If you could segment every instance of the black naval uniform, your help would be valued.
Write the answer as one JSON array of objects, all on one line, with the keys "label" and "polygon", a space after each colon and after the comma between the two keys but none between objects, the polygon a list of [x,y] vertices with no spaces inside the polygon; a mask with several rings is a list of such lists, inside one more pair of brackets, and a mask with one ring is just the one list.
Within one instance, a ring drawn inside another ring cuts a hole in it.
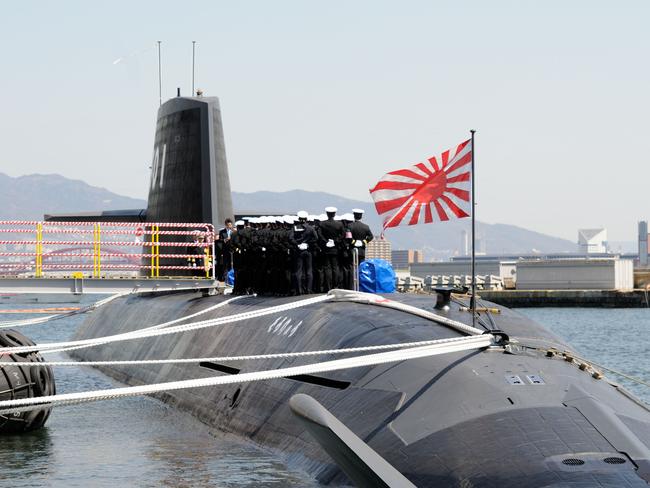
[{"label": "black naval uniform", "polygon": [[233,249],[231,240],[234,229],[222,228],[219,232],[219,241],[221,242],[220,259],[219,261],[221,265],[222,274],[219,278],[223,278],[222,281],[226,281],[226,276],[229,271],[232,267],[232,255]]},{"label": "black naval uniform", "polygon": [[365,260],[365,256],[366,246],[374,237],[368,225],[367,225],[359,220],[355,220],[351,225],[352,239],[353,239],[352,244],[358,251],[359,258],[358,259],[359,263]]},{"label": "black naval uniform", "polygon": [[316,244],[317,238],[316,232],[312,226],[304,222],[298,222],[294,224],[291,234],[289,236],[289,241],[291,245],[292,269],[292,293],[298,295],[311,293],[313,284],[312,257],[311,248]]},{"label": "black naval uniform", "polygon": [[233,293],[238,294],[243,294],[247,293],[249,286],[249,279],[250,265],[249,260],[251,240],[251,228],[238,228],[231,236],[233,252],[233,266],[235,270],[235,281]]},{"label": "black naval uniform", "polygon": [[277,260],[277,266],[278,272],[275,278],[274,294],[282,296],[289,295],[291,291],[291,269],[290,238],[292,231],[292,226],[288,224],[280,224],[275,231],[275,245]]},{"label": "black naval uniform", "polygon": [[344,233],[344,237],[340,247],[339,256],[340,274],[341,272],[339,287],[352,290],[354,288],[353,283],[353,249],[352,245],[353,241],[350,227],[351,223],[343,221]]},{"label": "black naval uniform", "polygon": [[215,268],[216,278],[221,281],[225,281],[224,276],[224,264],[223,259],[224,247],[224,243],[221,238],[221,231],[225,229],[219,229],[219,230],[215,237],[214,247],[215,249],[215,255],[213,259],[215,260]]},{"label": "black naval uniform", "polygon": [[[318,239],[310,249],[312,254],[312,266],[314,278],[313,279],[313,293],[324,293],[324,257],[320,239]],[[318,236],[320,231],[319,229],[320,221],[314,221],[314,230]]]},{"label": "black naval uniform", "polygon": [[319,237],[324,256],[324,293],[336,287],[340,281],[340,275],[338,258],[339,248],[341,247],[344,236],[344,230],[343,225],[340,221],[336,221],[332,217],[321,223],[319,227],[320,232]]}]

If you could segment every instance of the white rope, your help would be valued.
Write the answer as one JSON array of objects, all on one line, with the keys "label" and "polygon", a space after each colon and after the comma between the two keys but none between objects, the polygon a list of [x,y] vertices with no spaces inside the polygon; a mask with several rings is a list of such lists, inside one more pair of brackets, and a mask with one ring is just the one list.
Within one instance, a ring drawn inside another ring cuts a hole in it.
[{"label": "white rope", "polygon": [[[32,346],[4,347],[0,349],[0,353],[25,353],[37,351],[43,353],[69,351],[111,343],[197,330],[203,328],[234,323],[239,321],[252,319],[271,314],[278,313],[329,300],[341,302],[354,302],[391,308],[416,315],[442,324],[464,333],[472,335],[481,335],[483,331],[462,323],[415,307],[390,300],[374,294],[342,290],[332,290],[327,294],[284,304],[225,317],[221,317],[172,327],[167,326],[197,315],[204,312],[199,313],[154,326],[125,333],[83,340],[52,343],[43,343]],[[240,297],[236,297],[220,303],[225,304]],[[222,305],[217,304],[213,309]]]},{"label": "white rope", "polygon": [[[93,339],[98,342],[89,345],[85,344],[74,346],[70,346],[52,349],[43,350],[42,353],[53,353],[64,352],[115,342],[112,340],[108,340],[108,338],[115,337],[127,337],[121,340],[128,340],[130,335],[137,336],[146,332],[147,331],[153,331],[166,328],[171,325],[191,319],[227,305],[239,299],[244,298],[244,296],[236,296],[223,301],[198,312],[185,316],[166,322],[125,333],[114,336],[109,336]],[[152,336],[159,335],[165,335],[164,334],[152,334]]]},{"label": "white rope", "polygon": [[66,317],[72,314],[70,311],[66,313],[58,314],[29,319],[25,319],[12,321],[6,321],[0,322],[0,329],[10,328],[14,328],[42,323],[61,318]]},{"label": "white rope", "polygon": [[425,318],[442,324],[461,332],[471,335],[482,335],[484,331],[461,322],[409,305],[391,300],[376,294],[352,291],[348,290],[333,290],[328,293],[333,295],[335,301],[344,301],[374,305],[390,308]]},{"label": "white rope", "polygon": [[451,343],[464,341],[468,337],[451,338],[369,346],[363,346],[351,348],[332,349],[283,353],[277,353],[254,355],[193,358],[163,359],[135,360],[93,361],[60,361],[24,362],[0,361],[0,367],[6,366],[35,367],[55,367],[88,366],[160,365],[167,364],[195,364],[203,362],[224,362],[248,360],[285,359],[313,356],[366,352],[402,348],[400,349],[430,345]]},{"label": "white rope", "polygon": [[2,415],[53,406],[76,404],[163,392],[189,388],[204,387],[238,383],[244,383],[293,376],[326,372],[396,362],[448,353],[484,348],[496,344],[494,336],[487,334],[479,336],[463,338],[464,340],[453,343],[439,344],[398,350],[304,365],[300,366],[223,376],[215,376],[204,378],[110,389],[12,400],[0,401],[0,411]]},{"label": "white rope", "polygon": [[[43,343],[31,346],[6,347],[0,348],[0,353],[18,354],[37,351],[41,353],[75,349],[109,343],[143,338],[197,330],[203,328],[232,323],[290,310],[330,300],[332,297],[328,295],[321,295],[307,299],[234,315],[170,327],[159,330],[161,326],[156,326],[125,333],[84,340],[50,343]],[[231,300],[242,297],[236,297]]]}]

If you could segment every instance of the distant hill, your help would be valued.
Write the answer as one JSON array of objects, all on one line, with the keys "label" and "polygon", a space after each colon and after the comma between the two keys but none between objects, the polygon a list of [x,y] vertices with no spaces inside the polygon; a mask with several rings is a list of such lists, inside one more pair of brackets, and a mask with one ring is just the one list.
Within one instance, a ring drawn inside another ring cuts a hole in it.
[{"label": "distant hill", "polygon": [[106,189],[91,186],[82,181],[69,179],[55,174],[37,174],[22,176],[16,178],[0,173],[0,219],[9,220],[42,220],[45,213],[63,213],[85,211],[129,209],[145,208],[146,201],[118,195]]},{"label": "distant hill", "polygon": [[[42,220],[44,213],[69,213],[73,212],[145,208],[146,204],[144,200],[121,196],[102,188],[91,186],[82,181],[69,179],[55,174],[44,175],[36,174],[13,178],[0,172],[0,220]],[[233,192],[233,203],[237,213],[258,213],[277,214],[294,213],[301,209],[316,214],[323,213],[325,206],[336,206],[340,213],[348,212],[353,208],[362,208],[366,211],[365,220],[377,235],[381,227],[381,222],[371,203],[354,200],[323,192],[295,190],[286,192],[261,191],[252,193]],[[576,252],[576,243],[507,224],[485,224],[477,221],[477,250],[493,254],[514,254]],[[393,249],[423,249],[427,259],[445,259],[452,255],[462,253],[462,230],[469,232],[470,219],[463,219],[444,223],[389,229],[385,236],[393,243]]]}]

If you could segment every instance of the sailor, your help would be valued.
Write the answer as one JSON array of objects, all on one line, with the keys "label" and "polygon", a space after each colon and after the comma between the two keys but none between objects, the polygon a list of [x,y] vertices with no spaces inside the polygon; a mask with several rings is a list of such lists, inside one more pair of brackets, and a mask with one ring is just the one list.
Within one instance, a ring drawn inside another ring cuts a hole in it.
[{"label": "sailor", "polygon": [[269,227],[265,248],[266,276],[265,292],[274,295],[279,295],[282,284],[282,267],[280,238],[284,230],[284,221],[282,217],[274,216]]},{"label": "sailor", "polygon": [[251,272],[249,276],[249,287],[253,293],[263,293],[266,289],[266,278],[268,270],[267,261],[268,234],[270,232],[267,226],[268,221],[266,217],[261,217],[255,220],[254,228],[251,231],[249,260]]},{"label": "sailor", "polygon": [[223,276],[223,242],[220,238],[223,228],[218,230],[214,237],[214,250],[215,254],[213,258],[215,265],[215,279],[222,280]]},{"label": "sailor", "polygon": [[227,217],[224,222],[225,227],[219,231],[219,240],[221,243],[221,253],[220,262],[222,273],[221,277],[224,282],[226,279],[226,275],[231,268],[232,270],[232,252],[233,252],[231,240],[232,234],[234,230],[233,225],[233,220]]},{"label": "sailor", "polygon": [[308,215],[306,211],[300,211],[297,213],[298,221],[294,223],[292,234],[290,236],[292,263],[292,294],[297,295],[311,293],[313,284],[312,261],[311,247],[317,242],[317,236],[313,227],[307,223]]},{"label": "sailor", "polygon": [[352,244],[358,252],[358,262],[359,264],[365,260],[366,246],[374,237],[368,225],[361,221],[364,211],[363,209],[356,208],[352,210],[354,221],[350,226],[352,234]]},{"label": "sailor", "polygon": [[231,235],[233,255],[233,265],[235,276],[235,280],[233,294],[246,294],[248,289],[248,253],[250,242],[250,229],[245,229],[245,224],[243,220],[239,220],[235,223],[236,229]]},{"label": "sailor", "polygon": [[344,236],[344,231],[342,223],[334,219],[338,208],[329,206],[325,210],[327,219],[319,224],[319,240],[324,256],[324,293],[336,287],[340,280],[340,275],[338,257],[338,250],[342,243]]},{"label": "sailor", "polygon": [[291,268],[292,262],[291,260],[290,237],[293,231],[293,227],[294,219],[288,215],[284,215],[281,219],[281,225],[279,225],[276,236],[277,242],[276,242],[278,261],[277,269],[279,270],[275,284],[274,293],[280,296],[285,296],[291,293]]},{"label": "sailor", "polygon": [[341,288],[352,290],[354,288],[353,279],[353,255],[352,234],[350,226],[352,224],[353,218],[352,213],[346,213],[341,216],[341,222],[343,223],[344,231],[344,238],[339,249],[339,260],[341,272]]},{"label": "sailor", "polygon": [[[318,239],[310,249],[312,254],[313,285],[312,290],[315,293],[322,293],[324,286],[324,277],[323,254],[321,249],[319,240]],[[313,226],[317,236],[318,236],[319,228],[321,220],[326,220],[326,216],[323,213],[322,217],[319,215],[310,216],[313,217]]]}]

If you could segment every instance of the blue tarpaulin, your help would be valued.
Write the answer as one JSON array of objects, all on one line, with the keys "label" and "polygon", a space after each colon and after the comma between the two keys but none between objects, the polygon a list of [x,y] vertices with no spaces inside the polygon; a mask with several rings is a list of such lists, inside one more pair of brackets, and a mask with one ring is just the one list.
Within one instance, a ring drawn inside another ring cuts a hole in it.
[{"label": "blue tarpaulin", "polygon": [[396,290],[395,286],[396,276],[391,264],[384,260],[380,259],[370,259],[362,262],[359,267],[359,283],[360,291],[374,293],[392,293]]}]

